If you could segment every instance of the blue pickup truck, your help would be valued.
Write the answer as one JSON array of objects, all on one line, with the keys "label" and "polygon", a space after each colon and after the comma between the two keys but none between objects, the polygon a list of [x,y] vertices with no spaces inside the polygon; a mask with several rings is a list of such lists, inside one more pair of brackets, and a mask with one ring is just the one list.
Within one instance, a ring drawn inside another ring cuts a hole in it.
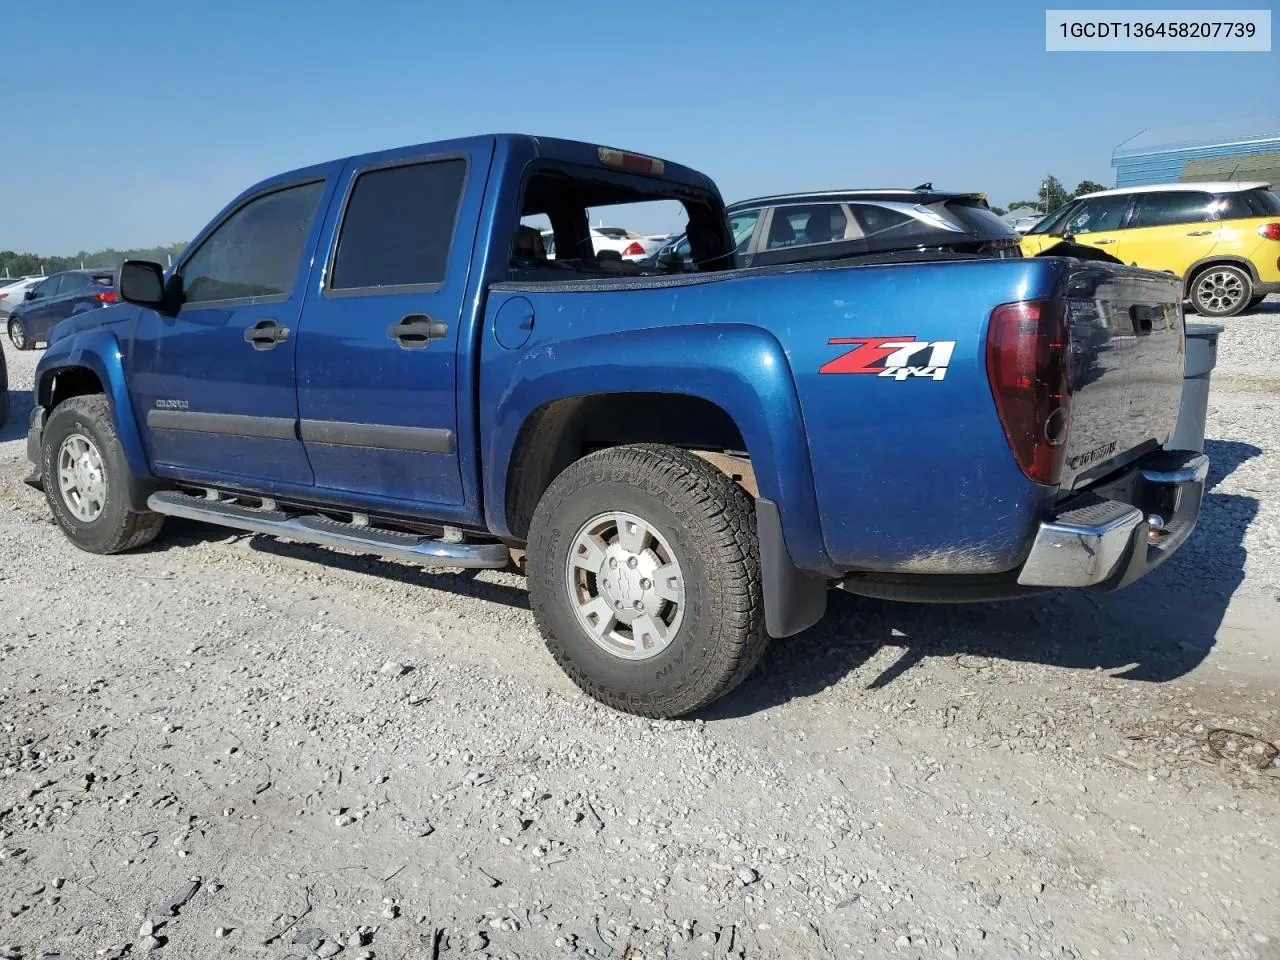
[{"label": "blue pickup truck", "polygon": [[[304,168],[255,185],[220,212],[171,267],[126,262],[115,281],[122,302],[60,323],[37,370],[27,452],[59,526],[79,548],[105,554],[152,541],[167,515],[453,569],[524,566],[536,620],[553,656],[585,692],[621,710],[664,718],[688,713],[722,695],[749,674],[767,643],[817,623],[833,587],[864,595],[921,601],[994,600],[1051,588],[1118,588],[1147,573],[1185,542],[1198,517],[1207,462],[1201,454],[1165,449],[1179,409],[1185,339],[1177,280],[1149,271],[1066,258],[998,258],[931,247],[831,261],[738,268],[721,195],[704,174],[645,155],[557,139],[502,134],[391,150]],[[641,266],[592,250],[592,210],[672,200],[684,211],[691,255],[673,266]],[[548,259],[541,234],[550,229],[557,253]]]}]

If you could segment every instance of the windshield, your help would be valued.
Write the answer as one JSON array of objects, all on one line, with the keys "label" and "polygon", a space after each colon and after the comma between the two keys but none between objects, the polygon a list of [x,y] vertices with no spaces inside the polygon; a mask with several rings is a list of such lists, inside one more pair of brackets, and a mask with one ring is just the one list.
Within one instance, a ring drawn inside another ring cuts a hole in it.
[{"label": "windshield", "polygon": [[1047,216],[1029,230],[1029,234],[1042,234],[1055,233],[1057,228],[1066,218],[1076,205],[1076,201],[1071,201],[1058,208],[1051,214]]}]

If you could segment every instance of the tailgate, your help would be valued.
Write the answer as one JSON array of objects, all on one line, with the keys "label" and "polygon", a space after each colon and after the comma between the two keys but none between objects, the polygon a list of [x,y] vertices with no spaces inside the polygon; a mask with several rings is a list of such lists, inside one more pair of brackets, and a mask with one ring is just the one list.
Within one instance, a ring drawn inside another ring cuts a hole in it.
[{"label": "tailgate", "polygon": [[1180,283],[1173,275],[1097,262],[1073,262],[1067,280],[1072,397],[1067,456],[1061,483],[1063,490],[1078,489],[1165,443],[1172,433],[1180,406],[1184,361],[1184,334]]}]

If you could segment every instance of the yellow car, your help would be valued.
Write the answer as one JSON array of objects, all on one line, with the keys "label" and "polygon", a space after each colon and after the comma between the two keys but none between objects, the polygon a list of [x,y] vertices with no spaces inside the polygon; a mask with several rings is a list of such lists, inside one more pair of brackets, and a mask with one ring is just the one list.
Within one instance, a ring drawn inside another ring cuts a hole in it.
[{"label": "yellow car", "polygon": [[1204,183],[1169,184],[1115,189],[1084,195],[1064,205],[1033,227],[1020,241],[1023,254],[1031,257],[1065,239],[1097,247],[1125,263],[1173,273],[1183,278],[1185,294],[1198,314],[1216,318],[1231,317],[1258,304],[1268,293],[1280,292],[1280,199],[1266,183]]}]

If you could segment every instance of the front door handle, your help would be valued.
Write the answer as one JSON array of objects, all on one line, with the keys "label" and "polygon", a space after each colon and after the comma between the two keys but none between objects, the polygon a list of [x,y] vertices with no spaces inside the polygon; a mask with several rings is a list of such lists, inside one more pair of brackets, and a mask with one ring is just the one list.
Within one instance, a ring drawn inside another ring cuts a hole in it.
[{"label": "front door handle", "polygon": [[441,321],[434,320],[425,314],[409,314],[388,328],[388,337],[396,341],[402,349],[423,349],[433,340],[443,339],[447,336],[448,324]]},{"label": "front door handle", "polygon": [[268,318],[259,321],[244,331],[244,339],[256,350],[261,351],[273,349],[276,345],[287,340],[290,332],[289,327],[280,325],[273,319]]},{"label": "front door handle", "polygon": [[1093,245],[1102,245],[1113,244],[1117,241],[1113,239],[1098,239],[1100,240],[1090,241]]},{"label": "front door handle", "polygon": [[1213,231],[1207,230],[1201,230],[1197,231],[1193,231],[1186,234],[1186,236],[1192,237],[1201,236],[1206,236],[1211,235]]}]

